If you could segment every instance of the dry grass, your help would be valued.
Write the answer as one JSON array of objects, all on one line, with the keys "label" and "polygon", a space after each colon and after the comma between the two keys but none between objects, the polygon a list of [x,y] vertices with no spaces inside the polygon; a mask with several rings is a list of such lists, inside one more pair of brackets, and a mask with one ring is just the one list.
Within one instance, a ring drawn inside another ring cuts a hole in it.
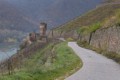
[{"label": "dry grass", "polygon": [[106,0],[107,3],[115,2],[119,2],[120,0]]},{"label": "dry grass", "polygon": [[69,22],[64,25],[58,28],[64,30],[64,31],[68,31],[77,29],[78,27],[87,26],[91,25],[98,22],[98,21],[101,22],[105,20],[103,19],[109,18],[115,14],[116,14],[116,12],[119,8],[120,10],[120,5],[118,4],[114,4],[112,5],[108,5],[101,7],[99,7],[91,11],[86,14],[75,19],[70,22]]}]

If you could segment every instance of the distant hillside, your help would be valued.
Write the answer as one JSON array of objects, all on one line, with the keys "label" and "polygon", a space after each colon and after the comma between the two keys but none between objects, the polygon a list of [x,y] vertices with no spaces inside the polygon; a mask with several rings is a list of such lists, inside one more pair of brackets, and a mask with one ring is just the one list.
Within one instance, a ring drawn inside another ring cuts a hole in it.
[{"label": "distant hillside", "polygon": [[8,38],[12,38],[19,39],[27,32],[33,31],[38,28],[37,27],[35,24],[31,23],[30,19],[27,19],[26,15],[23,14],[17,9],[13,6],[2,0],[0,0],[0,43],[6,41]]},{"label": "distant hillside", "polygon": [[0,29],[7,29],[11,30],[26,31],[30,31],[32,27],[33,30],[35,26],[36,25],[34,25],[28,21],[24,19],[25,15],[24,15],[17,9],[13,6],[1,0],[0,3]]},{"label": "distant hillside", "polygon": [[[0,29],[0,43],[7,42],[12,42],[21,41],[23,37],[24,37],[26,33],[21,31],[14,30],[4,29]],[[11,38],[11,40],[14,39],[16,41],[10,41]]]},{"label": "distant hillside", "polygon": [[[17,34],[19,34],[33,31],[37,31],[38,29],[39,23],[43,21],[47,22],[49,28],[54,27],[55,27],[64,23],[84,13],[93,8],[103,0],[95,0],[87,1],[89,0],[84,1],[80,0],[34,0],[36,1],[32,0],[0,0],[0,30],[6,31],[6,29],[8,33],[5,34],[5,33],[0,34],[3,38],[2,40],[4,40],[4,38],[6,38],[10,36],[14,33],[16,33],[12,36],[18,36],[18,38],[21,36]],[[85,4],[88,3],[90,4]],[[8,36],[3,36],[6,35]],[[94,3],[91,3],[92,2]]]},{"label": "distant hillside", "polygon": [[[4,0],[10,3],[12,5],[13,5],[23,13],[21,14],[24,14],[28,16],[28,17],[32,19],[39,24],[39,22],[44,21],[48,23],[50,29],[50,27],[55,27],[69,21],[70,20],[71,20],[76,17],[82,14],[95,7],[96,7],[96,5],[100,4],[100,2],[104,1],[102,0],[83,0],[85,1],[81,0],[34,0],[36,1],[32,0]],[[90,4],[87,4],[88,3]]]}]

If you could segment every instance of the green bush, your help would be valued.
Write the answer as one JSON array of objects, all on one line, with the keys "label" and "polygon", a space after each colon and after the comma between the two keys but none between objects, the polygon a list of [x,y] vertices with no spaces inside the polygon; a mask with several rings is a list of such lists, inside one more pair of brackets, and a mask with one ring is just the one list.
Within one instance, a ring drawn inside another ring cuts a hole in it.
[{"label": "green bush", "polygon": [[74,41],[74,39],[70,37],[66,39],[68,40],[66,41]]},{"label": "green bush", "polygon": [[97,30],[101,27],[101,25],[98,21],[98,23],[93,24],[89,26],[84,26],[77,29],[77,32],[78,34],[87,35],[91,33],[96,31]]},{"label": "green bush", "polygon": [[90,26],[89,29],[90,34],[91,32],[95,32],[97,30],[101,27],[101,25],[98,21],[98,23],[96,23]]}]

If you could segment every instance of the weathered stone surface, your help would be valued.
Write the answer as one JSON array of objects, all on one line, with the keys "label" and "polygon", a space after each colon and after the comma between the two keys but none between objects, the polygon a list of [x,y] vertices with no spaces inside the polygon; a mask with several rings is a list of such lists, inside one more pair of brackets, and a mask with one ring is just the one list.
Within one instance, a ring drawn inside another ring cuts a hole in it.
[{"label": "weathered stone surface", "polygon": [[110,27],[105,29],[100,29],[95,32],[92,36],[92,38],[90,44],[91,45],[97,48],[101,48],[101,49],[114,52],[119,53],[120,53],[120,26],[112,26],[114,27]]}]

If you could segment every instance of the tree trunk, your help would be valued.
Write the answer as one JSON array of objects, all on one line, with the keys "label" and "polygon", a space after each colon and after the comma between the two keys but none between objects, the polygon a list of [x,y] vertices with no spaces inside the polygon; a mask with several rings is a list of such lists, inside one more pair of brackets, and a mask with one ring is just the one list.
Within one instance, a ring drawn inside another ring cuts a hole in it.
[{"label": "tree trunk", "polygon": [[90,34],[89,41],[89,45],[90,43],[92,38],[93,32],[91,32]]}]

